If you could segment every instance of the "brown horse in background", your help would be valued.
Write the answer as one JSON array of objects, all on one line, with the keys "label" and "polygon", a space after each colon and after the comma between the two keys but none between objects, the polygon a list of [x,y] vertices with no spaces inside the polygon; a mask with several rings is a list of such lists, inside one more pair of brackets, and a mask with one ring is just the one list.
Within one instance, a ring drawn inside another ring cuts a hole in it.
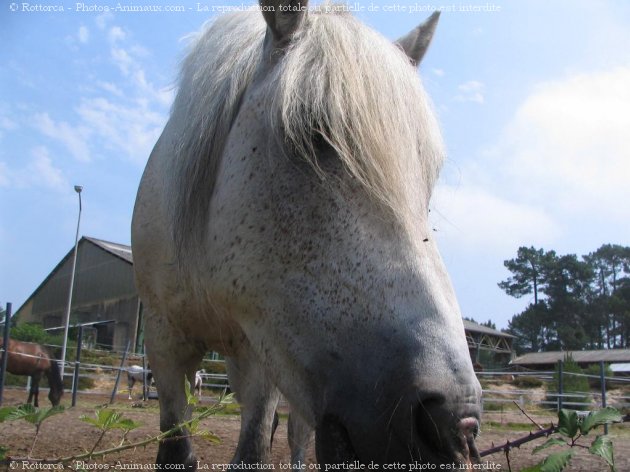
[{"label": "brown horse in background", "polygon": [[[60,371],[57,361],[48,353],[47,349],[38,344],[13,340],[9,339],[7,352],[8,352],[7,372],[17,375],[31,376],[31,385],[27,403],[34,401],[34,406],[38,407],[39,384],[43,373],[47,377],[50,390],[48,397],[53,406],[57,406],[63,394],[63,383],[61,378]],[[0,339],[0,348],[3,344],[2,339]]]}]

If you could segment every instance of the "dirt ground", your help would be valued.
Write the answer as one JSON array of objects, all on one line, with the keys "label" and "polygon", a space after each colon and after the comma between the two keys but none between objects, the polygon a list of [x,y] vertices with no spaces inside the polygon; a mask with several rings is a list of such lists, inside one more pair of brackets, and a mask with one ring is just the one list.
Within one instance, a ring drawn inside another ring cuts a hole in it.
[{"label": "dirt ground", "polygon": [[[81,454],[91,449],[100,434],[98,430],[79,419],[81,415],[93,415],[96,407],[109,401],[106,396],[94,395],[79,395],[78,405],[44,422],[38,439],[30,457],[41,459],[51,459]],[[213,465],[229,463],[238,439],[240,420],[239,415],[217,415],[204,420],[201,428],[211,431],[221,438],[221,444],[211,444],[200,438],[194,438],[195,451],[202,469],[212,470]],[[529,421],[519,411],[506,413],[488,413],[484,415],[481,434],[477,442],[480,451],[523,436],[537,428],[523,425]],[[0,445],[8,449],[7,456],[15,461],[0,466],[0,470],[33,470],[34,466],[28,466],[18,459],[29,455],[35,430],[34,426],[24,421],[0,423]],[[157,401],[131,403],[124,395],[120,395],[112,408],[143,425],[127,437],[130,442],[137,442],[159,433],[159,423]],[[79,464],[86,470],[103,470],[109,463],[112,469],[132,468],[137,469],[149,469],[156,456],[157,444],[108,456],[104,459],[91,459]],[[630,471],[630,423],[612,427],[611,436],[614,443],[617,471]],[[532,449],[543,442],[539,440],[525,445],[510,452],[509,459],[512,471],[516,472],[541,460],[545,454],[532,455]],[[289,461],[286,420],[282,420],[277,432],[273,450],[274,470],[282,470]],[[577,472],[595,472],[608,470],[603,461],[593,458],[584,449],[578,448],[569,471]],[[510,470],[505,454],[500,453],[483,458],[481,470]],[[4,406],[21,404],[26,398],[25,391],[6,389],[4,396]],[[101,445],[105,448],[117,445],[120,441],[120,432],[115,431],[107,433]],[[535,416],[533,420],[546,427],[554,417]],[[307,456],[307,464],[316,464],[312,446]],[[62,403],[69,405],[70,399],[67,395]],[[49,405],[46,399],[45,408]]]}]

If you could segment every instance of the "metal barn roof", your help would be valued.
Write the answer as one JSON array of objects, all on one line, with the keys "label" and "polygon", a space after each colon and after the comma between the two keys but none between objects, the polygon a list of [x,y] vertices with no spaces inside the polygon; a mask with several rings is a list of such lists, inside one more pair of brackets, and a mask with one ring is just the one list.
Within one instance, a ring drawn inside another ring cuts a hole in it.
[{"label": "metal barn roof", "polygon": [[515,338],[515,336],[509,334],[495,329],[490,328],[468,320],[464,319],[463,321],[465,329],[469,331],[497,336],[502,337],[511,338]]},{"label": "metal barn roof", "polygon": [[98,246],[102,249],[132,264],[133,264],[133,260],[131,246],[126,245],[102,240],[90,237],[84,237],[83,239],[87,240]]},{"label": "metal barn roof", "polygon": [[576,363],[594,363],[602,361],[609,363],[612,362],[630,362],[630,349],[609,349],[607,350],[571,351],[557,351],[534,353],[529,353],[518,357],[510,362],[513,365],[547,365],[554,364],[561,360],[564,360],[566,355],[570,354]]}]

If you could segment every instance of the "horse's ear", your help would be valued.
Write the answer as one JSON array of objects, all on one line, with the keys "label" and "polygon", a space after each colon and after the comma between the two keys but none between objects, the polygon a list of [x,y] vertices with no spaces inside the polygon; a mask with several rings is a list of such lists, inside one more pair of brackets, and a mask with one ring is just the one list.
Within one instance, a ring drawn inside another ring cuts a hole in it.
[{"label": "horse's ear", "polygon": [[421,61],[427,50],[431,42],[433,36],[440,16],[440,12],[436,11],[425,21],[405,36],[399,39],[395,42],[407,55],[410,59],[413,65],[418,65]]},{"label": "horse's ear", "polygon": [[298,28],[305,17],[308,9],[308,0],[259,0],[263,16],[273,37],[274,46],[277,48],[283,48],[289,44],[292,36]]}]

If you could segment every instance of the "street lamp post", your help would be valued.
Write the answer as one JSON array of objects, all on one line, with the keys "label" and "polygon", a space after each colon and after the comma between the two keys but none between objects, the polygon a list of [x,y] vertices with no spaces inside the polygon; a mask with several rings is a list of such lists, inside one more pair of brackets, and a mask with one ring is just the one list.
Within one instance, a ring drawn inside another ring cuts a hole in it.
[{"label": "street lamp post", "polygon": [[76,267],[78,247],[80,222],[81,218],[82,205],[81,200],[81,194],[83,187],[75,184],[74,189],[79,198],[79,210],[76,233],[72,267],[66,314],[65,313],[64,334],[61,359],[61,377],[63,382],[64,375],[68,333],[72,301]]}]

